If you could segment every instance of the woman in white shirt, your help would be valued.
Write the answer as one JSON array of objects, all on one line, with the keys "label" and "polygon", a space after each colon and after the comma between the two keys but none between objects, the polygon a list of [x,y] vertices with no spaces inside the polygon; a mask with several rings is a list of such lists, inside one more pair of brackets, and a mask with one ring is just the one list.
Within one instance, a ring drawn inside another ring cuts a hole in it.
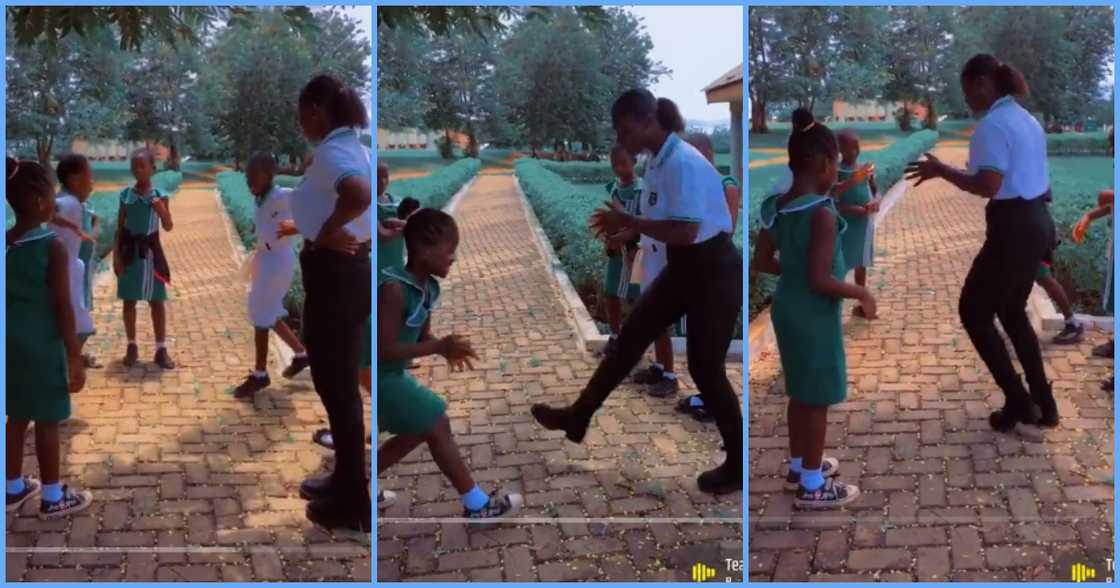
[{"label": "woman in white shirt", "polygon": [[611,116],[618,142],[635,155],[647,151],[655,154],[646,162],[640,216],[631,214],[613,203],[592,215],[591,225],[599,234],[613,235],[630,230],[667,245],[667,265],[642,294],[620,332],[615,349],[606,355],[573,406],[558,409],[539,404],[532,407],[532,415],[547,429],[565,431],[570,441],[581,442],[595,411],[631,371],[649,345],[673,323],[687,314],[687,364],[707,410],[714,416],[728,454],[723,464],[698,476],[699,489],[714,494],[741,490],[743,469],[742,417],[739,399],[726,376],[726,356],[742,306],[742,256],[731,240],[732,224],[720,175],[705,157],[673,131],[684,127],[674,103],[642,89],[625,92],[612,106]]},{"label": "woman in white shirt", "polygon": [[363,327],[371,311],[371,160],[355,129],[368,127],[368,115],[360,96],[331,75],[318,75],[303,88],[299,97],[299,120],[306,138],[316,144],[313,161],[299,187],[291,194],[291,213],[297,229],[306,239],[300,257],[304,288],[303,329],[313,382],[326,410],[335,448],[335,470],[328,478],[306,480],[300,487],[300,496],[311,500],[307,510],[308,519],[327,528],[344,527],[368,533],[372,514],[365,458],[365,428],[359,382]]},{"label": "woman in white shirt", "polygon": [[[986,207],[986,238],[965,280],[960,296],[959,311],[963,326],[1006,399],[1005,407],[990,414],[989,423],[997,431],[1010,431],[1019,422],[1050,427],[1058,425],[1057,407],[1043,367],[1039,342],[1024,310],[1039,266],[1055,242],[1055,229],[1046,204],[1050,195],[1045,134],[1036,118],[1018,102],[1029,92],[1025,79],[1016,69],[987,54],[977,54],[966,63],[960,76],[966,102],[980,120],[970,140],[968,170],[953,169],[927,153],[927,160],[910,163],[908,179],[918,179],[917,185],[934,178],[943,178],[960,189],[990,200]],[[1025,387],[993,322],[997,316],[1011,341],[1025,373],[1029,391]]]}]

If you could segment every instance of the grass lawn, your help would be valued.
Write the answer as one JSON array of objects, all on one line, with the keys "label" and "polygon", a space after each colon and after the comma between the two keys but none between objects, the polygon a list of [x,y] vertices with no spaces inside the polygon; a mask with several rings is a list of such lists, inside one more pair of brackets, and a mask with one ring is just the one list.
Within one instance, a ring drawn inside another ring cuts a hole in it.
[{"label": "grass lawn", "polygon": [[1098,315],[1105,315],[1101,298],[1108,269],[1108,255],[1107,246],[1109,238],[1108,221],[1103,218],[1092,225],[1083,244],[1074,244],[1070,236],[1073,227],[1083,214],[1096,206],[1099,191],[1113,186],[1113,157],[1074,157],[1052,156],[1050,160],[1050,176],[1053,193],[1052,211],[1058,236],[1062,241],[1055,255],[1054,264],[1055,274],[1072,298],[1076,311]]},{"label": "grass lawn", "polygon": [[378,161],[383,161],[388,164],[391,178],[393,174],[401,173],[413,176],[423,173],[431,173],[456,161],[443,159],[435,149],[403,149],[401,150],[378,151],[377,155]]}]

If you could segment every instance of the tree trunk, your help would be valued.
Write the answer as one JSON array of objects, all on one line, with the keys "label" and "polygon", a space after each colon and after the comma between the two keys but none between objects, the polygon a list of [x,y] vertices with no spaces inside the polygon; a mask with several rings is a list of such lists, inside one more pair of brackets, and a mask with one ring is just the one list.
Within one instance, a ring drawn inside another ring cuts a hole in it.
[{"label": "tree trunk", "polygon": [[936,130],[938,125],[934,99],[932,96],[927,96],[926,101],[927,113],[925,123],[925,128],[933,130]]},{"label": "tree trunk", "polygon": [[905,131],[910,131],[912,128],[912,114],[906,104],[902,104],[901,111],[896,117],[900,130]]},{"label": "tree trunk", "polygon": [[766,105],[765,101],[756,99],[751,101],[751,124],[750,133],[769,133],[766,118]]},{"label": "tree trunk", "polygon": [[168,139],[169,143],[169,148],[168,159],[165,164],[167,170],[180,171],[180,155],[176,139],[173,135],[169,135]]},{"label": "tree trunk", "polygon": [[50,168],[50,160],[53,144],[53,137],[44,138],[40,138],[36,139],[36,153],[38,162],[49,170]]},{"label": "tree trunk", "polygon": [[479,146],[475,132],[472,128],[468,127],[467,131],[468,137],[467,155],[472,158],[478,158],[480,151]]}]

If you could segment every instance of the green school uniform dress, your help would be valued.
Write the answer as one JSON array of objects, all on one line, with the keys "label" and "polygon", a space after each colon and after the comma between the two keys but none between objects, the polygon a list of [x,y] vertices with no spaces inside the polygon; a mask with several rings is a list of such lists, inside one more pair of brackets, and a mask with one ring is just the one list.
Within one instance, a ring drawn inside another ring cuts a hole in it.
[{"label": "green school uniform dress", "polygon": [[[153,249],[142,255],[136,252],[119,277],[117,293],[119,299],[127,301],[164,301],[168,299],[166,285],[157,275],[156,256]],[[155,199],[169,199],[168,195],[153,187],[149,194],[141,195],[131,186],[121,192],[120,205],[124,213],[124,229],[130,233],[141,238],[156,235],[160,229],[160,220],[153,206]]]},{"label": "green school uniform dress", "polygon": [[[93,280],[95,273],[94,262],[95,248],[95,243],[83,240],[79,250],[79,258],[84,262],[84,297],[86,308],[92,312],[93,308]],[[87,234],[92,234],[93,230],[93,224],[94,212],[88,203],[83,203],[82,220],[81,229]]]},{"label": "green school uniform dress", "polygon": [[[631,300],[637,299],[640,293],[639,285],[631,284],[632,269],[628,256],[621,252],[608,253],[608,260],[604,283],[604,292],[609,296]],[[641,186],[640,180],[636,179],[628,186],[621,186],[618,182],[612,181],[606,185],[606,190],[612,201],[617,202],[622,205],[629,214],[637,216],[640,202]]]},{"label": "green school uniform dress", "polygon": [[[773,195],[762,203],[760,212],[762,227],[769,231],[775,242],[780,256],[781,272],[771,309],[771,316],[777,341],[788,395],[808,405],[825,406],[837,404],[845,400],[847,385],[846,366],[841,317],[842,299],[818,295],[809,287],[808,252],[811,236],[812,217],[818,208],[825,207],[837,216],[838,236],[844,235],[846,223],[839,215],[831,198],[825,195],[802,195],[778,209],[778,195]],[[847,271],[839,237],[833,251],[832,272],[837,279],[843,279]]]},{"label": "green school uniform dress", "polygon": [[[403,267],[405,258],[405,244],[403,236],[388,240],[378,240],[377,247],[377,267],[379,276],[383,269],[391,266]],[[386,192],[384,201],[378,199],[377,204],[377,219],[379,223],[389,219],[397,219],[397,209],[400,203],[391,195]]]},{"label": "green school uniform dress", "polygon": [[51,289],[48,280],[49,246],[56,237],[52,230],[40,226],[24,234],[6,251],[6,413],[9,418],[48,422],[60,422],[70,417],[69,374],[65,348],[53,308]]},{"label": "green school uniform dress", "polygon": [[[378,362],[377,387],[377,412],[379,429],[395,434],[424,434],[429,432],[437,419],[445,413],[447,403],[434,392],[420,383],[407,372],[407,362]],[[399,267],[389,267],[379,273],[378,287],[391,283],[399,283],[404,290],[405,302],[402,317],[384,317],[385,320],[399,320],[401,325],[397,340],[408,343],[418,343],[423,328],[438,302],[440,291],[438,281],[430,278],[425,285],[416,284],[415,278]]]},{"label": "green school uniform dress", "polygon": [[[874,230],[874,223],[869,216],[847,215],[841,214],[847,224],[847,228],[841,240],[841,244],[847,269],[849,270],[859,267],[869,267],[873,264]],[[864,206],[872,200],[869,181],[865,181],[852,187],[841,195],[838,200],[840,204],[855,206]],[[840,166],[838,174],[838,181],[843,182],[850,178],[856,170]]]}]

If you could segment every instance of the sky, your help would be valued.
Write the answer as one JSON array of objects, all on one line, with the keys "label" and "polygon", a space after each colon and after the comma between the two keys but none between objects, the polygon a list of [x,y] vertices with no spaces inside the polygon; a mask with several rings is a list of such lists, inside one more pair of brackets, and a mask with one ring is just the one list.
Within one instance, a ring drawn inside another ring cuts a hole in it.
[{"label": "sky", "polygon": [[726,103],[708,105],[701,89],[743,61],[744,15],[742,6],[633,6],[626,8],[644,20],[645,27],[653,43],[651,58],[672,69],[672,74],[664,77],[650,89],[656,96],[669,98],[676,102],[686,119],[710,121],[730,121],[729,107]]}]

